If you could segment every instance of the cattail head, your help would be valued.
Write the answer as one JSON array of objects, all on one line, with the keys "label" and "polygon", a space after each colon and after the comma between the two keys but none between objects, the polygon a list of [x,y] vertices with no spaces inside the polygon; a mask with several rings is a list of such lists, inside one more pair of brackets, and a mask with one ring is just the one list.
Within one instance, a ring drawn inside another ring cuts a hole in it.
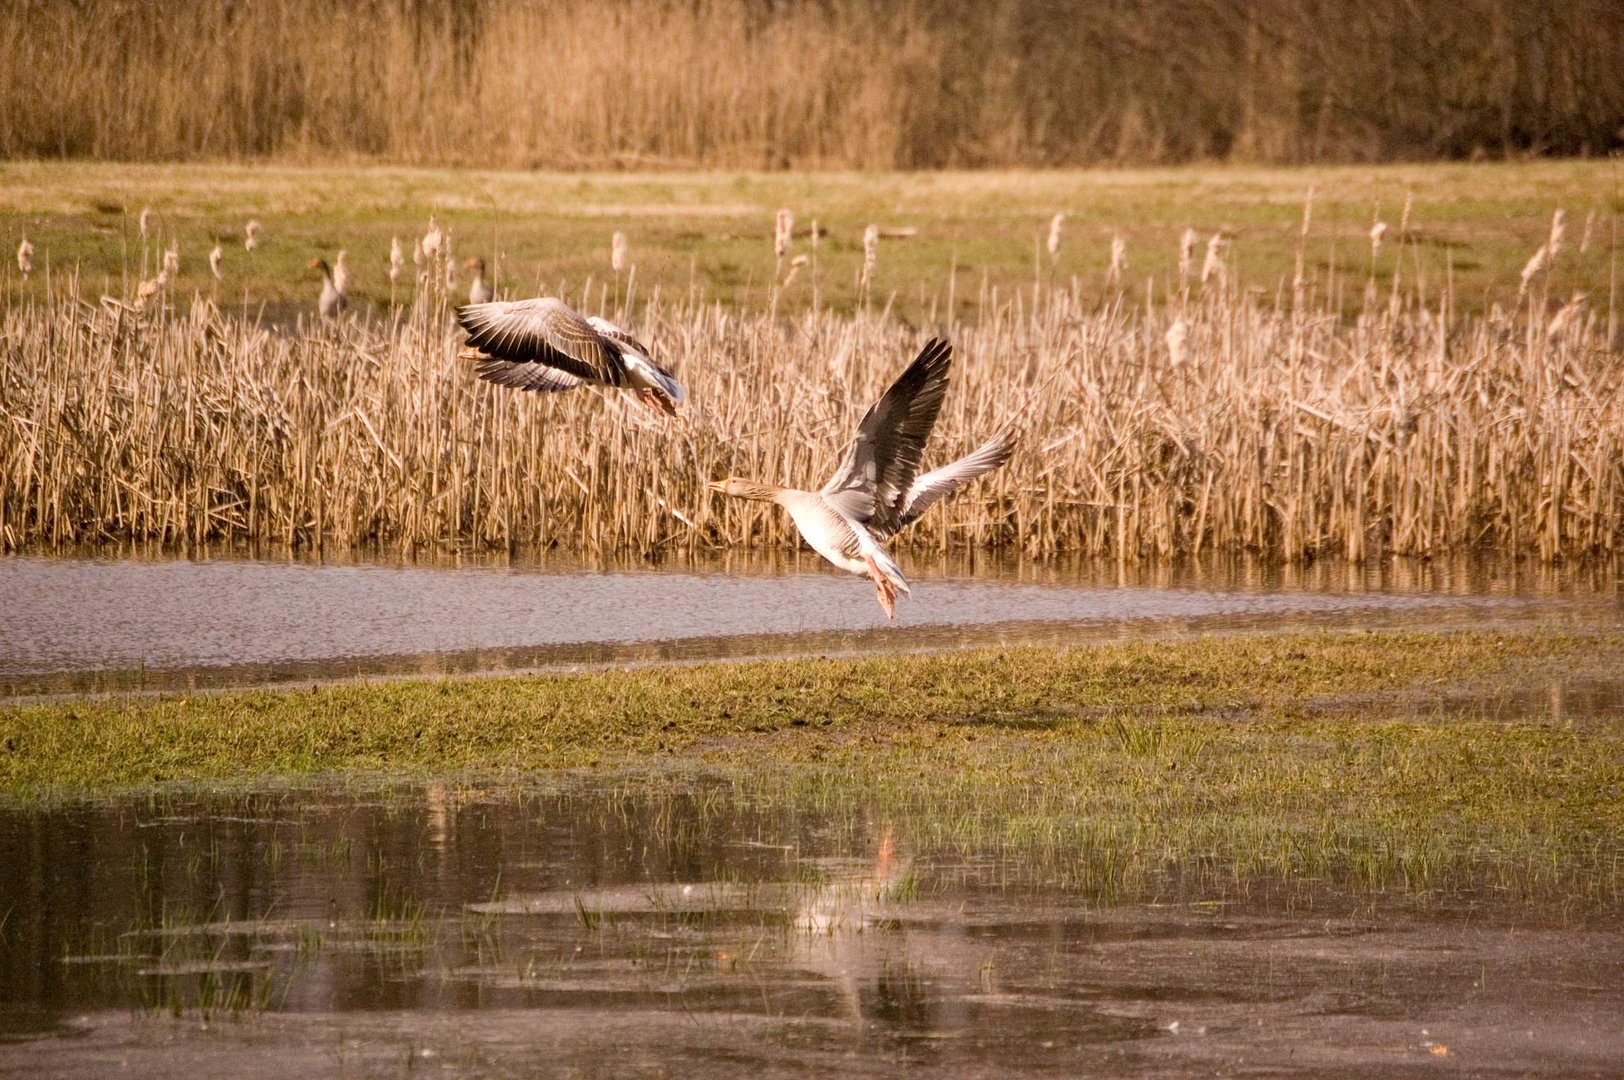
[{"label": "cattail head", "polygon": [[1198,240],[1198,235],[1194,229],[1186,227],[1180,237],[1178,269],[1181,281],[1187,280],[1193,268],[1193,256]]},{"label": "cattail head", "polygon": [[786,208],[778,210],[775,221],[775,230],[774,249],[776,258],[783,259],[789,251],[793,236],[794,216],[791,210]]},{"label": "cattail head", "polygon": [[1300,227],[1300,238],[1306,239],[1309,233],[1310,228],[1315,190],[1311,185],[1307,190],[1303,210],[1303,214]]},{"label": "cattail head", "polygon": [[24,235],[16,251],[17,263],[20,271],[26,278],[33,270],[32,259],[34,248]]},{"label": "cattail head", "polygon": [[863,260],[859,282],[859,289],[866,293],[871,286],[873,273],[877,265],[877,252],[880,233],[878,226],[871,223],[865,229],[863,236]]},{"label": "cattail head", "polygon": [[1565,234],[1565,212],[1559,207],[1553,214],[1547,246],[1549,250],[1548,258],[1554,262],[1561,250]]},{"label": "cattail head", "polygon": [[392,236],[389,260],[389,280],[393,283],[397,282],[404,267],[405,261],[402,247],[399,236]]},{"label": "cattail head", "polygon": [[1223,251],[1226,244],[1222,231],[1213,234],[1208,242],[1201,274],[1201,280],[1203,284],[1216,277],[1221,282],[1225,277],[1226,269],[1223,259]]},{"label": "cattail head", "polygon": [[221,245],[217,242],[212,249],[208,257],[208,263],[212,276],[217,280],[223,280],[222,270],[223,252]]},{"label": "cattail head", "polygon": [[1547,337],[1557,337],[1577,320],[1583,311],[1587,294],[1583,292],[1575,292],[1570,299],[1552,318],[1547,327]]},{"label": "cattail head", "polygon": [[795,255],[791,261],[789,270],[781,283],[781,287],[787,288],[794,279],[802,267],[808,264],[809,260],[808,255]]},{"label": "cattail head", "polygon": [[1597,210],[1593,206],[1586,215],[1578,251],[1582,254],[1587,252],[1591,244],[1593,229],[1597,215]]},{"label": "cattail head", "polygon": [[1526,263],[1520,274],[1519,296],[1525,293],[1536,278],[1548,268],[1550,262],[1549,247],[1547,243],[1539,247]]},{"label": "cattail head", "polygon": [[1187,359],[1188,326],[1185,320],[1180,316],[1169,328],[1164,337],[1169,351],[1170,361],[1173,367],[1183,366]]},{"label": "cattail head", "polygon": [[347,295],[350,278],[350,274],[347,264],[347,250],[340,249],[337,253],[333,269],[333,275],[334,285],[338,292]]},{"label": "cattail head", "polygon": [[162,264],[162,273],[166,278],[178,274],[180,263],[180,257],[178,245],[173,244],[164,252]]},{"label": "cattail head", "polygon": [[1411,215],[1413,200],[1413,189],[1407,189],[1406,195],[1401,214],[1401,219],[1398,236],[1401,245],[1409,235]]},{"label": "cattail head", "polygon": [[627,269],[629,264],[628,241],[624,232],[614,231],[611,240],[611,266],[615,273],[624,273]]},{"label": "cattail head", "polygon": [[146,305],[151,298],[158,294],[167,282],[167,275],[161,272],[158,276],[152,279],[141,282],[138,288],[137,295],[134,305],[135,309],[139,311],[145,309]]},{"label": "cattail head", "polygon": [[139,233],[143,240],[149,238],[151,230],[152,218],[152,212],[150,208],[144,207],[140,213],[138,220]]},{"label": "cattail head", "polygon": [[1112,236],[1110,261],[1107,277],[1108,282],[1119,285],[1127,266],[1127,262],[1125,242],[1119,233]]},{"label": "cattail head", "polygon": [[814,218],[811,222],[810,227],[810,245],[814,254],[818,250],[821,230],[818,220]]},{"label": "cattail head", "polygon": [[256,250],[260,243],[261,225],[257,220],[249,220],[245,227],[245,247],[247,251],[252,252]]},{"label": "cattail head", "polygon": [[1062,244],[1065,215],[1063,212],[1057,212],[1051,219],[1047,240],[1046,248],[1051,261],[1057,259]]},{"label": "cattail head", "polygon": [[429,229],[421,239],[420,246],[425,259],[434,259],[440,255],[444,246],[445,235],[431,214]]},{"label": "cattail head", "polygon": [[1371,226],[1369,234],[1372,259],[1376,258],[1379,254],[1387,227],[1386,223],[1378,219]]}]

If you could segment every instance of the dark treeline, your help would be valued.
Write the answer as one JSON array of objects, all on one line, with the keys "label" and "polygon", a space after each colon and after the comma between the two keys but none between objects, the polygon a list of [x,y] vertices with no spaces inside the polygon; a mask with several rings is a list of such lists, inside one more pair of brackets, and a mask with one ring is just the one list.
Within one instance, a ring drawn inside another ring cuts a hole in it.
[{"label": "dark treeline", "polygon": [[170,3],[0,0],[0,155],[159,159],[277,156],[533,167],[671,166],[908,168],[1234,160],[1294,162],[1606,153],[1624,144],[1624,5],[1615,0],[1142,0],[920,0],[896,5],[876,0],[617,0],[174,0]]}]

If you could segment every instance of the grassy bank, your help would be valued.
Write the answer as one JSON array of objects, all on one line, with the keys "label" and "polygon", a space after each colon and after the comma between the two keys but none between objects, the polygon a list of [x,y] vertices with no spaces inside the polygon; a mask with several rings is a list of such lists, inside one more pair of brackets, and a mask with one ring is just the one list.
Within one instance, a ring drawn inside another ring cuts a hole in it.
[{"label": "grassy bank", "polygon": [[[0,789],[15,797],[60,788],[113,789],[171,782],[354,771],[536,770],[634,766],[672,760],[715,765],[907,758],[918,751],[968,764],[1003,747],[1120,757],[1151,748],[1225,770],[1235,767],[1228,752],[1255,740],[1313,758],[1332,740],[1349,750],[1372,734],[1412,747],[1491,741],[1504,746],[1613,745],[1624,733],[1603,728],[1560,733],[1545,723],[1488,724],[1470,710],[1443,720],[1433,715],[1447,693],[1504,691],[1573,669],[1604,673],[1624,662],[1624,636],[1386,632],[1214,638],[1072,649],[1039,647],[963,653],[715,664],[527,677],[384,681],[292,690],[52,701],[0,708]],[[1582,756],[1613,761],[1573,767],[1615,769],[1624,757],[1600,752]]]},{"label": "grassy bank", "polygon": [[718,779],[746,802],[883,814],[928,848],[1017,854],[1032,877],[1095,887],[1145,888],[1164,865],[1214,865],[1236,873],[1330,873],[1367,887],[1481,884],[1615,903],[1622,883],[1615,841],[1624,824],[1624,729],[1603,717],[1563,717],[1543,688],[1517,706],[1505,694],[1576,676],[1616,673],[1624,660],[1624,635],[1327,633],[850,660],[801,660],[601,672],[564,676],[350,684],[312,690],[53,702],[0,708],[0,795],[23,805],[187,783],[231,789],[318,777],[414,777],[475,785],[587,773],[646,793],[667,778]]}]

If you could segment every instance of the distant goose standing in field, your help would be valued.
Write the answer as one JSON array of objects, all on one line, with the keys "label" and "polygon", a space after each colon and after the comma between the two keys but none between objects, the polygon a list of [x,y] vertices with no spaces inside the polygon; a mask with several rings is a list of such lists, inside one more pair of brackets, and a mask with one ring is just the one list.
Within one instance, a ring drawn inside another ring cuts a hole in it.
[{"label": "distant goose standing in field", "polygon": [[332,270],[332,279],[334,287],[346,303],[351,280],[351,276],[347,262],[347,250],[341,249],[337,253]]},{"label": "distant goose standing in field", "polygon": [[467,259],[466,266],[473,272],[473,277],[469,287],[469,303],[474,305],[490,303],[494,299],[494,290],[486,279],[486,264],[484,260],[478,257]]},{"label": "distant goose standing in field", "polygon": [[860,421],[856,437],[838,469],[819,491],[812,492],[736,478],[710,482],[707,489],[742,499],[773,502],[785,508],[810,546],[833,565],[874,581],[878,602],[892,619],[897,591],[910,592],[906,577],[881,544],[966,483],[1003,465],[1015,451],[1015,433],[1008,428],[963,458],[918,476],[923,449],[934,427],[947,387],[952,354],[949,343],[934,338]]},{"label": "distant goose standing in field", "polygon": [[16,251],[17,263],[21,274],[25,277],[29,276],[33,271],[32,257],[35,248],[24,235]]},{"label": "distant goose standing in field", "polygon": [[312,268],[319,269],[323,276],[323,284],[318,303],[319,314],[324,318],[337,318],[347,305],[347,295],[338,288],[331,269],[325,260],[317,258],[311,260],[309,264]]},{"label": "distant goose standing in field", "polygon": [[558,298],[545,297],[525,300],[471,304],[457,308],[457,317],[468,334],[469,351],[477,362],[475,370],[478,377],[503,386],[543,392],[566,391],[585,384],[634,390],[639,400],[671,417],[686,398],[685,390],[667,369],[653,360],[646,346],[616,325],[598,317],[584,317]]}]

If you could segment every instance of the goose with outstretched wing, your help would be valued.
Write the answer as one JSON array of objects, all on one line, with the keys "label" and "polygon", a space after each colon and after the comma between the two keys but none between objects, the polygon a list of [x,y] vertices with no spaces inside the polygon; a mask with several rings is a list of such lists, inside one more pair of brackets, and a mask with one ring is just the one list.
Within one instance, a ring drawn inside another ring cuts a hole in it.
[{"label": "goose with outstretched wing", "polygon": [[652,359],[648,348],[621,328],[599,317],[584,317],[558,298],[543,298],[470,304],[457,308],[457,318],[469,336],[466,354],[476,360],[475,374],[497,385],[542,392],[566,391],[584,384],[632,390],[642,402],[672,417],[687,395],[670,371]]},{"label": "goose with outstretched wing", "polygon": [[910,591],[906,577],[882,544],[936,503],[974,479],[1004,465],[1015,449],[1015,434],[1008,428],[964,457],[920,475],[921,459],[947,390],[953,350],[945,340],[933,339],[862,418],[855,438],[839,467],[819,492],[806,491],[732,477],[707,484],[710,490],[738,498],[773,502],[785,508],[810,546],[833,565],[874,581],[878,600],[889,618],[893,618],[896,593]]}]

